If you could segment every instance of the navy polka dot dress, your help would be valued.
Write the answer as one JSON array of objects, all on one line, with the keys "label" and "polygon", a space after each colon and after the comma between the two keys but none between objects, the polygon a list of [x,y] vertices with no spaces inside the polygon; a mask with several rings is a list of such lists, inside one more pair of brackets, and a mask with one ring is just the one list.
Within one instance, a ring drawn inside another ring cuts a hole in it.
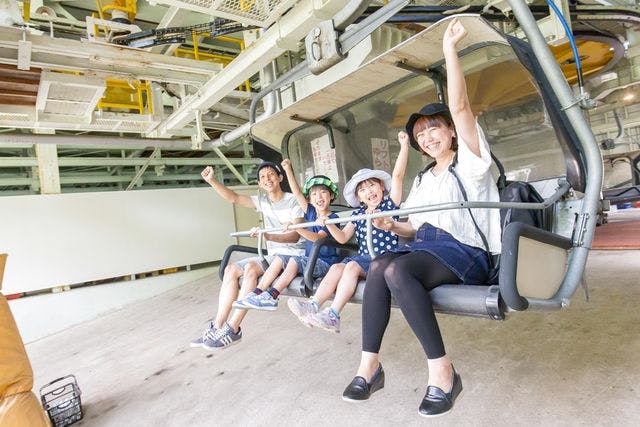
[{"label": "navy polka dot dress", "polygon": [[[372,232],[374,251],[376,255],[380,255],[390,250],[396,249],[398,245],[398,236],[394,233],[373,227]],[[362,256],[370,256],[366,240],[367,231],[366,226],[366,220],[362,219],[363,220],[353,221],[355,228],[355,233],[358,244],[358,254]],[[388,211],[398,209],[398,207],[387,195],[376,209],[380,211]],[[366,213],[366,206],[353,211],[352,216],[362,215]],[[395,221],[399,219],[397,216],[394,216]]]}]

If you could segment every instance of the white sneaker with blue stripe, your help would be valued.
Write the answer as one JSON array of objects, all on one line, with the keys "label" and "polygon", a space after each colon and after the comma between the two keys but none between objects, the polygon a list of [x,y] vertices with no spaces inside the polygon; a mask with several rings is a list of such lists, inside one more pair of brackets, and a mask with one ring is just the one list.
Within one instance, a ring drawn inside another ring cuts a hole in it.
[{"label": "white sneaker with blue stripe", "polygon": [[278,306],[278,300],[273,298],[269,292],[262,292],[259,296],[254,293],[249,294],[246,298],[242,300],[245,308],[267,311],[275,311]]}]

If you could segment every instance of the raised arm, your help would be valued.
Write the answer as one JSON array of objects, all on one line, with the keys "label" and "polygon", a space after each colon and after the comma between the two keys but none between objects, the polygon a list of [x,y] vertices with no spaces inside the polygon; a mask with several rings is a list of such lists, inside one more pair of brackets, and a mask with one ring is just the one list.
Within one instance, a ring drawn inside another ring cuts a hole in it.
[{"label": "raised arm", "polygon": [[396,160],[392,175],[392,180],[390,194],[390,198],[397,206],[402,202],[403,182],[406,170],[408,160],[409,144],[409,138],[406,132],[402,131],[398,133],[398,141],[400,145],[400,151]]},{"label": "raised arm", "polygon": [[255,209],[254,203],[249,196],[239,194],[219,182],[214,176],[214,169],[210,166],[208,166],[200,173],[204,180],[206,182],[224,199],[229,202],[245,207]]},{"label": "raised arm", "polygon": [[298,184],[293,171],[290,159],[285,159],[280,163],[286,174],[291,190],[292,194],[295,196],[298,203],[304,212],[306,212],[308,206],[308,202],[301,190]]},{"label": "raised arm", "polygon": [[468,147],[476,156],[480,157],[479,138],[476,125],[476,120],[471,109],[464,76],[456,48],[457,43],[466,36],[467,31],[457,18],[453,18],[449,24],[445,32],[443,39],[443,49],[446,67],[447,81],[448,104],[454,124],[460,140],[461,139],[466,143]]}]

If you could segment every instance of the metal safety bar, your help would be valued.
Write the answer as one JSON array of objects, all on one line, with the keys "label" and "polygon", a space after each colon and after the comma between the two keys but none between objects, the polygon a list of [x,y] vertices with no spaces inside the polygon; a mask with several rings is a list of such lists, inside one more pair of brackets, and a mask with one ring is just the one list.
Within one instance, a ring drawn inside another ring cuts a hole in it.
[{"label": "metal safety bar", "polygon": [[[404,208],[381,212],[376,212],[368,214],[354,215],[345,217],[325,220],[325,224],[337,224],[351,222],[365,219],[367,227],[367,246],[372,258],[374,258],[372,230],[373,229],[372,220],[378,218],[393,216],[406,216],[410,214],[443,210],[460,209],[499,209],[504,208],[534,210],[543,210],[555,203],[569,190],[570,186],[566,180],[560,178],[559,186],[553,195],[545,199],[540,203],[516,202],[491,202],[469,201],[452,202],[408,208]],[[262,258],[262,238],[264,233],[277,232],[292,230],[314,226],[318,222],[306,222],[304,223],[291,224],[287,227],[264,228],[252,231],[242,231],[230,233],[230,237],[247,237],[252,235],[252,233],[257,233],[258,239],[258,253]]]}]

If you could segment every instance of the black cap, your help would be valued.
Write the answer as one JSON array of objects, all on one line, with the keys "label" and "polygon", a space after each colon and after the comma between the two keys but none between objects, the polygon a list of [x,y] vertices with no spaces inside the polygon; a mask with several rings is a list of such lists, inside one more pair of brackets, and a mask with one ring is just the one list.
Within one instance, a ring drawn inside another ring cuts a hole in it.
[{"label": "black cap", "polygon": [[259,176],[260,170],[266,167],[270,167],[276,171],[278,175],[283,176],[284,174],[280,166],[280,165],[277,164],[273,162],[267,161],[263,161],[265,162],[260,163],[257,168],[256,171],[256,176],[259,181]]},{"label": "black cap", "polygon": [[451,114],[449,109],[447,105],[442,103],[432,103],[426,105],[417,113],[413,113],[409,118],[405,126],[406,131],[408,135],[411,146],[418,151],[422,151],[418,144],[413,135],[413,128],[416,121],[420,118],[424,116],[430,116],[438,114],[445,116],[451,121]]}]

